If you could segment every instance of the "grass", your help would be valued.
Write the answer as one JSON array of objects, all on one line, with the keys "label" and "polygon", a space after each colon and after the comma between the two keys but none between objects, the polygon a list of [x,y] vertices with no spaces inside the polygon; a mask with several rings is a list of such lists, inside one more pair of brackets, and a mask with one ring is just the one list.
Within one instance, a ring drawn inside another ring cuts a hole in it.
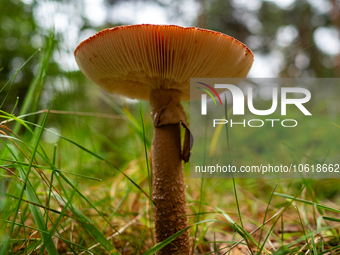
[{"label": "grass", "polygon": [[[48,73],[50,56],[54,49],[54,38],[51,34],[43,51],[36,53],[32,58],[40,58],[39,69],[20,108],[9,112],[0,111],[1,124],[0,129],[0,222],[0,254],[152,254],[178,236],[180,232],[159,244],[154,244],[150,175],[149,154],[152,135],[152,124],[148,107],[145,103],[129,104],[119,98],[113,99],[104,93],[90,97],[95,89],[92,85],[81,89],[85,94],[72,101],[69,94],[56,93],[49,101],[48,107],[44,108],[38,103],[42,96]],[[274,179],[190,179],[187,164],[185,170],[188,194],[188,213],[192,243],[196,254],[340,254],[340,220],[338,180]],[[58,130],[55,142],[50,143],[44,138],[52,135],[51,126]],[[10,93],[10,88],[14,83],[15,76],[1,89],[1,93]],[[0,105],[5,105],[5,98]]]}]

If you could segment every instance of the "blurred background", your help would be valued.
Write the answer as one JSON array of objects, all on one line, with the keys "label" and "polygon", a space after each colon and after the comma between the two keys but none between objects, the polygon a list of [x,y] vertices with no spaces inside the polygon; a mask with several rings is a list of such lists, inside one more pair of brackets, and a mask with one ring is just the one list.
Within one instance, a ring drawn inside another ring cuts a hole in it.
[{"label": "blurred background", "polygon": [[[119,25],[144,23],[159,24],[174,24],[184,26],[195,26],[223,32],[243,42],[254,52],[255,60],[249,76],[258,78],[275,77],[340,77],[340,0],[184,0],[96,0],[62,0],[58,1],[12,0],[1,0],[0,7],[0,88],[15,74],[18,67],[22,64],[37,50],[46,47],[46,38],[53,29],[55,33],[54,49],[50,58],[50,65],[46,74],[46,85],[42,94],[41,103],[49,102],[54,92],[78,95],[83,83],[87,82],[79,72],[73,56],[74,49],[83,40],[103,29]],[[17,97],[22,98],[25,94],[30,82],[38,71],[38,57],[35,57],[17,74],[9,96],[3,109],[9,111],[13,108]],[[5,93],[1,93],[0,101],[2,101]]]}]

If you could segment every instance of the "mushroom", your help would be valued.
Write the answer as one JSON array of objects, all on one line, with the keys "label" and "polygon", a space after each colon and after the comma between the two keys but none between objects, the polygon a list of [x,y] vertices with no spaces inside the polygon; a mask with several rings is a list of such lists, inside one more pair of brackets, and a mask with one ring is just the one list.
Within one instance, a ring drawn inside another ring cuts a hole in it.
[{"label": "mushroom", "polygon": [[[246,46],[233,38],[221,33],[193,27],[186,28],[173,25],[155,25],[144,24],[140,25],[121,26],[104,30],[80,43],[74,53],[76,61],[80,69],[87,77],[106,91],[135,99],[149,100],[151,105],[154,128],[154,135],[151,152],[152,156],[152,198],[155,204],[154,211],[155,237],[157,243],[162,241],[188,226],[188,220],[185,216],[187,211],[186,189],[182,161],[188,162],[190,154],[190,133],[186,117],[180,102],[190,100],[190,78],[210,77],[223,78],[242,78],[246,76],[253,62],[253,54]],[[186,230],[182,235],[160,250],[157,254],[190,254],[189,234]],[[181,150],[181,139],[180,124],[186,129],[183,148]]]}]

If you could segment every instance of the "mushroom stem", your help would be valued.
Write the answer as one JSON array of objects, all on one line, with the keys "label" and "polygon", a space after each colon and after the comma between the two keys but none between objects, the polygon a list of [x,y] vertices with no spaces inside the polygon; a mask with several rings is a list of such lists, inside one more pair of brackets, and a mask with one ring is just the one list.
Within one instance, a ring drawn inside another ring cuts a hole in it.
[{"label": "mushroom stem", "polygon": [[[158,89],[151,91],[150,102],[152,109],[152,115],[154,123],[154,136],[152,144],[152,171],[153,175],[152,188],[152,196],[156,206],[154,210],[155,238],[157,243],[162,241],[188,226],[188,220],[185,216],[187,211],[186,188],[185,184],[181,153],[181,143],[180,122],[184,120],[179,117],[185,115],[180,100],[181,92],[174,89]],[[157,254],[183,254],[188,255],[190,251],[189,238],[189,232],[185,231],[182,235],[159,251]]]}]

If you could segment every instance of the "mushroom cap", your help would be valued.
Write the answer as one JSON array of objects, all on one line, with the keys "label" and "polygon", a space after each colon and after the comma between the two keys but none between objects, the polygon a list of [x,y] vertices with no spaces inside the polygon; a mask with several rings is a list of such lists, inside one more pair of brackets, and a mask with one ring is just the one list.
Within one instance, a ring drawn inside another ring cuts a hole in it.
[{"label": "mushroom cap", "polygon": [[157,25],[144,24],[123,26],[106,29],[85,40],[79,44],[74,53],[76,61],[80,69],[88,78],[108,92],[132,98],[149,100],[151,89],[176,89],[181,91],[181,101],[190,101],[190,78],[245,78],[253,62],[253,54],[245,45],[230,36],[214,31],[192,27],[183,27],[172,25]]}]

